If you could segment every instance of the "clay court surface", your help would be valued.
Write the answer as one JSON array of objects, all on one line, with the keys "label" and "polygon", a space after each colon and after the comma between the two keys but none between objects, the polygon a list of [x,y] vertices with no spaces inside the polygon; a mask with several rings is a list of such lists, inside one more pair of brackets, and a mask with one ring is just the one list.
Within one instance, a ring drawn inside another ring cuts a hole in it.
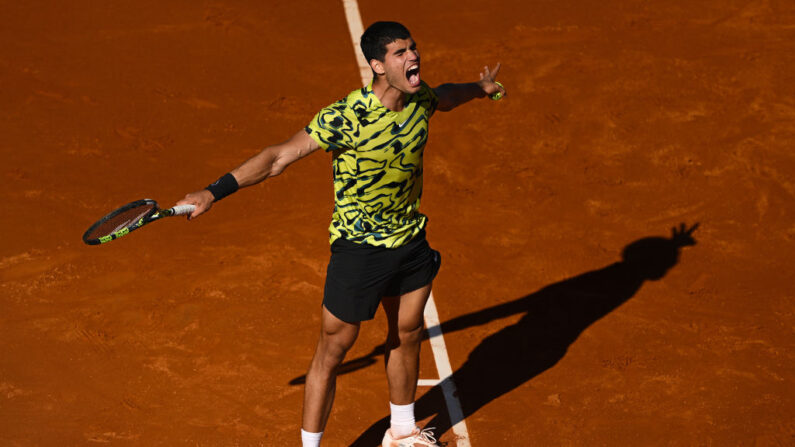
[{"label": "clay court surface", "polygon": [[[423,211],[429,216],[428,239],[444,258],[434,292],[472,446],[785,446],[794,444],[795,314],[795,5],[785,0],[662,2],[630,1],[438,1],[401,3],[360,0],[362,21],[399,20],[410,28],[421,49],[425,82],[474,81],[483,66],[501,61],[508,98],[499,102],[480,100],[433,118],[426,154]],[[282,141],[307,124],[317,111],[361,84],[341,1],[101,2],[76,0],[0,3],[0,179],[0,445],[138,445],[267,446],[298,445],[303,376],[316,343],[328,247],[327,228],[332,206],[330,156],[319,152],[290,167],[284,175],[226,198],[197,221],[164,220],[102,247],[85,246],[79,237],[94,220],[124,203],[149,196],[167,206],[212,181],[267,145]],[[323,443],[330,446],[378,446],[389,408],[380,345],[385,335],[383,313],[364,327],[338,383],[337,401]],[[417,416],[434,425],[448,447],[457,445],[444,402],[437,388],[420,387]],[[425,342],[421,378],[437,379],[434,361]],[[693,235],[671,239],[671,230],[683,222]]]}]

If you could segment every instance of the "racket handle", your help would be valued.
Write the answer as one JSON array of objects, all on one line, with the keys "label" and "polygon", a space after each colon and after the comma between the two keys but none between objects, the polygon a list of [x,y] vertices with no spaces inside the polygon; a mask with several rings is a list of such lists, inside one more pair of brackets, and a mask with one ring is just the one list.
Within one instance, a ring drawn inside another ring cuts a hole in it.
[{"label": "racket handle", "polygon": [[181,205],[175,206],[171,209],[173,212],[172,216],[187,215],[192,213],[195,209],[195,205],[187,204],[185,205]]}]

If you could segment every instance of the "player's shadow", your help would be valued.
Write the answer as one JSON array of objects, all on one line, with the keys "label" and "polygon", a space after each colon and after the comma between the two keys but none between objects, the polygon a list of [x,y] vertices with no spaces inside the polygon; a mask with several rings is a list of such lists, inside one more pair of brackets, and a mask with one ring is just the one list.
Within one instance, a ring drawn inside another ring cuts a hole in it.
[{"label": "player's shadow", "polygon": [[[644,238],[631,243],[624,248],[621,261],[551,285],[519,299],[458,317],[442,323],[442,333],[449,333],[512,315],[525,313],[519,321],[485,338],[470,354],[466,362],[453,373],[452,380],[457,388],[463,411],[462,418],[468,417],[490,402],[508,393],[558,363],[565,355],[569,347],[584,330],[634,296],[646,280],[660,280],[678,261],[681,248],[696,244],[692,234],[699,224],[687,229],[684,224],[673,229],[671,238],[655,237]],[[436,385],[415,403],[416,420],[431,418],[428,427],[436,427],[435,432],[440,437],[460,420],[449,420],[441,385]],[[387,416],[372,424],[351,446],[378,446],[384,432],[390,424]],[[384,350],[379,346],[366,356],[347,362],[345,368],[350,371],[375,363],[374,357]]]}]

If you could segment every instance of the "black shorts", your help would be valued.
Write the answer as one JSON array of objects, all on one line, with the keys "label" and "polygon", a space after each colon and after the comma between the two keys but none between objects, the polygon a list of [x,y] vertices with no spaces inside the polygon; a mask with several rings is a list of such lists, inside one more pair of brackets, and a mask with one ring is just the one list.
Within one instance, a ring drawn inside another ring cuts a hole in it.
[{"label": "black shorts", "polygon": [[331,247],[331,256],[327,271],[323,304],[336,317],[347,322],[356,322],[373,319],[382,297],[389,296],[398,296],[421,288],[431,283],[438,272],[441,261],[440,254],[429,246],[423,230],[405,245],[394,249],[354,243],[341,238],[334,241]]}]

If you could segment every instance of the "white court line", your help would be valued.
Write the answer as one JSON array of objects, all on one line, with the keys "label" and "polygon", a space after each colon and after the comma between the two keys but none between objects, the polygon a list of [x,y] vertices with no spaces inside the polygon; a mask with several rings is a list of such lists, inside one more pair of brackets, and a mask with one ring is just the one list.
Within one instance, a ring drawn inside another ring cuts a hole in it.
[{"label": "white court line", "polygon": [[[456,387],[452,379],[452,369],[443,335],[433,294],[431,294],[424,310],[425,322],[438,373],[440,379],[419,379],[418,386],[441,386],[451,421],[459,421],[453,425],[452,429],[456,437],[456,447],[471,447],[467,428],[464,420],[462,408],[458,399]],[[372,70],[362,54],[360,46],[360,37],[364,31],[359,10],[357,0],[342,0],[349,29],[363,85],[367,85],[372,77]]]},{"label": "white court line", "polygon": [[360,71],[360,75],[363,85],[367,85],[372,77],[372,71],[361,50],[360,45],[360,38],[364,31],[357,0],[342,0],[347,22],[351,37],[356,58]]},{"label": "white court line", "polygon": [[439,383],[443,392],[451,421],[457,421],[452,428],[455,435],[457,447],[471,447],[468,432],[464,419],[463,411],[457,396],[457,390],[452,378],[452,370],[438,315],[432,292],[424,310],[425,322],[440,379]]}]

